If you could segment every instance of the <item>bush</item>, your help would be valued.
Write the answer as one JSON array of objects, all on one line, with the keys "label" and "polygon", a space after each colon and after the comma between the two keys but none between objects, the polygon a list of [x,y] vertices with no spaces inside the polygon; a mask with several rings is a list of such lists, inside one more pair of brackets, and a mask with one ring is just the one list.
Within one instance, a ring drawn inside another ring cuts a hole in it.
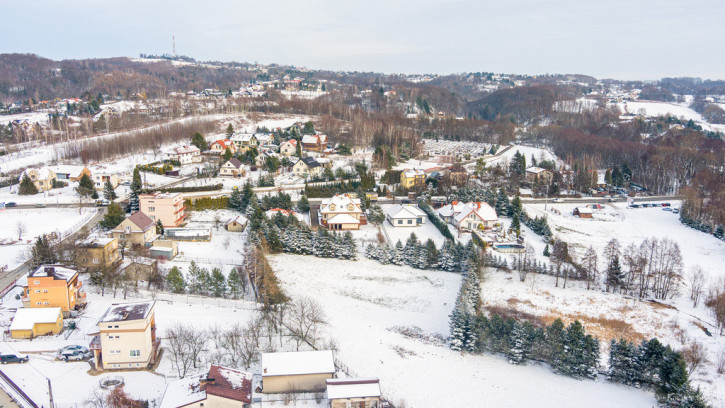
[{"label": "bush", "polygon": [[446,222],[438,216],[438,214],[426,203],[421,200],[419,202],[419,207],[428,217],[433,224],[441,233],[444,237],[452,241],[455,240],[449,229]]},{"label": "bush", "polygon": [[218,184],[203,186],[179,187],[174,187],[163,189],[153,190],[158,192],[167,193],[187,193],[194,192],[217,191],[223,189],[223,184]]}]

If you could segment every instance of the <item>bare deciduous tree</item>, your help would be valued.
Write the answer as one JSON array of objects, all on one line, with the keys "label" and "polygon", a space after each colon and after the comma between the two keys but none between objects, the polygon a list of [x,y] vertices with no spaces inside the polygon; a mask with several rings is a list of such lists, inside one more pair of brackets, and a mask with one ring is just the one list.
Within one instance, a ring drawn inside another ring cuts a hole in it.
[{"label": "bare deciduous tree", "polygon": [[22,235],[26,233],[27,231],[27,227],[26,225],[22,220],[18,220],[16,226],[16,231],[18,235],[18,241],[22,241]]},{"label": "bare deciduous tree", "polygon": [[592,284],[596,283],[598,276],[598,258],[596,252],[591,244],[584,254],[581,261],[582,265],[585,269],[587,285],[587,290],[591,289]]},{"label": "bare deciduous tree", "polygon": [[326,324],[326,319],[322,307],[314,300],[308,297],[302,297],[293,301],[288,305],[287,316],[287,326],[295,339],[297,351],[300,345],[304,342],[312,344],[317,338],[317,332],[321,325]]},{"label": "bare deciduous tree", "polygon": [[189,332],[193,329],[181,323],[176,323],[166,330],[166,345],[173,367],[175,367],[180,378],[184,378],[194,363],[194,356],[191,351],[191,347],[189,339]]},{"label": "bare deciduous tree", "polygon": [[687,365],[688,369],[688,373],[691,374],[706,360],[706,351],[703,345],[696,341],[695,340],[682,350],[681,353]]},{"label": "bare deciduous tree", "polygon": [[705,273],[699,265],[697,265],[692,268],[689,276],[690,290],[690,298],[693,302],[693,307],[697,307],[700,299],[705,287],[706,281]]}]

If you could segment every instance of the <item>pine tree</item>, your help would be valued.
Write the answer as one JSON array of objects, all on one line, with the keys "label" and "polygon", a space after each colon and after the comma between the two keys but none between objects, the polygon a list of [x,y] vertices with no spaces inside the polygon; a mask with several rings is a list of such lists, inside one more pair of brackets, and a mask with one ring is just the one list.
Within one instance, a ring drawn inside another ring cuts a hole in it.
[{"label": "pine tree", "polygon": [[33,195],[38,193],[37,187],[35,185],[30,179],[27,174],[24,174],[18,188],[18,195]]},{"label": "pine tree", "polygon": [[678,406],[680,401],[686,394],[689,380],[685,361],[680,353],[673,352],[668,348],[660,366],[659,377],[659,381],[655,388],[655,393],[659,401],[663,403]]},{"label": "pine tree", "polygon": [[432,239],[428,239],[425,244],[426,256],[426,268],[436,268],[438,265],[439,259],[438,261],[439,254],[436,245]]},{"label": "pine tree", "polygon": [[518,237],[520,236],[520,232],[521,228],[520,224],[519,215],[515,213],[514,213],[511,225],[511,229],[516,235]]},{"label": "pine tree", "polygon": [[186,283],[184,279],[183,275],[177,266],[174,266],[169,272],[166,277],[166,283],[168,288],[170,288],[173,293],[184,293],[186,287]]},{"label": "pine tree", "polygon": [[624,275],[619,262],[619,256],[614,256],[610,262],[607,268],[606,276],[606,280],[607,288],[611,288],[614,289],[620,287],[624,280]]},{"label": "pine tree", "polygon": [[201,133],[197,132],[193,135],[191,142],[192,146],[193,145],[200,149],[198,150],[204,151],[208,150],[209,147],[204,137]]},{"label": "pine tree", "polygon": [[114,201],[117,197],[117,196],[114,189],[112,184],[111,183],[108,179],[105,183],[104,188],[104,198],[109,201]]},{"label": "pine tree", "polygon": [[123,210],[120,205],[114,202],[109,205],[102,221],[98,222],[100,226],[105,229],[110,229],[114,228],[118,225],[125,220],[125,214]]},{"label": "pine tree", "polygon": [[190,293],[195,295],[202,294],[206,291],[206,285],[205,278],[203,274],[202,269],[198,267],[194,261],[192,261],[189,268],[187,276],[187,286]]},{"label": "pine tree", "polygon": [[232,299],[237,299],[244,294],[244,290],[245,286],[243,279],[240,275],[237,268],[235,266],[230,272],[227,279],[227,284],[230,295]]},{"label": "pine tree", "polygon": [[550,256],[549,244],[547,243],[543,252],[543,255],[547,257],[551,257]]},{"label": "pine tree", "polygon": [[162,235],[165,233],[165,229],[160,219],[156,221],[156,233],[160,235]]},{"label": "pine tree", "polygon": [[508,215],[510,211],[510,203],[504,189],[500,187],[498,194],[495,205],[496,212],[499,216]]},{"label": "pine tree", "polygon": [[513,330],[512,335],[511,347],[509,353],[509,362],[512,364],[520,364],[528,360],[531,350],[531,339],[533,330],[533,326],[528,322],[524,322],[522,323],[516,323]]},{"label": "pine tree", "polygon": [[95,191],[94,185],[92,179],[85,172],[80,179],[79,184],[76,188],[76,191],[80,197],[88,197],[92,195]]},{"label": "pine tree", "polygon": [[234,128],[232,124],[233,123],[229,123],[227,127],[226,132],[225,132],[227,137],[229,138],[230,137],[234,134]]},{"label": "pine tree", "polygon": [[223,157],[224,161],[226,162],[232,159],[233,157],[233,155],[230,149],[227,147],[224,152]]},{"label": "pine tree", "polygon": [[233,188],[228,200],[228,205],[230,209],[242,212],[243,200],[242,192],[237,188]]},{"label": "pine tree", "polygon": [[299,200],[297,206],[298,210],[302,213],[309,212],[310,210],[310,206],[309,201],[306,195],[302,195]]},{"label": "pine tree", "polygon": [[210,280],[210,284],[211,294],[215,297],[224,297],[227,291],[227,284],[226,280],[224,276],[219,268],[213,268],[211,273]]}]

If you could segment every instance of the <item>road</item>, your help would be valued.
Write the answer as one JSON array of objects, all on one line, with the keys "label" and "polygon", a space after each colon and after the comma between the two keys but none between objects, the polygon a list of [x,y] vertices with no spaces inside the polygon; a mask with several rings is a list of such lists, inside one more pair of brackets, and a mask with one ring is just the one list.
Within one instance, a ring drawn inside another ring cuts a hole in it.
[{"label": "road", "polygon": [[[18,267],[13,270],[7,272],[0,275],[0,290],[1,290],[14,283],[17,279],[21,277],[26,273],[30,271],[31,265],[30,261],[27,261]],[[103,217],[105,213],[105,207],[100,207],[98,212],[84,225],[84,227],[89,226],[91,227],[96,225]],[[68,237],[64,237],[61,239],[65,239]],[[77,203],[76,206],[77,209]]]}]

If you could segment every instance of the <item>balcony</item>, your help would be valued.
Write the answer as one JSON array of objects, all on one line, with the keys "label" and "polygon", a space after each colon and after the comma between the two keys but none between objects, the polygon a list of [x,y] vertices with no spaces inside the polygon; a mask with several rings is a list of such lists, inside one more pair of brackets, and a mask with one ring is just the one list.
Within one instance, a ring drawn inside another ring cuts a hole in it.
[{"label": "balcony", "polygon": [[95,335],[91,340],[89,344],[89,349],[92,350],[101,350],[101,342],[100,335]]}]

